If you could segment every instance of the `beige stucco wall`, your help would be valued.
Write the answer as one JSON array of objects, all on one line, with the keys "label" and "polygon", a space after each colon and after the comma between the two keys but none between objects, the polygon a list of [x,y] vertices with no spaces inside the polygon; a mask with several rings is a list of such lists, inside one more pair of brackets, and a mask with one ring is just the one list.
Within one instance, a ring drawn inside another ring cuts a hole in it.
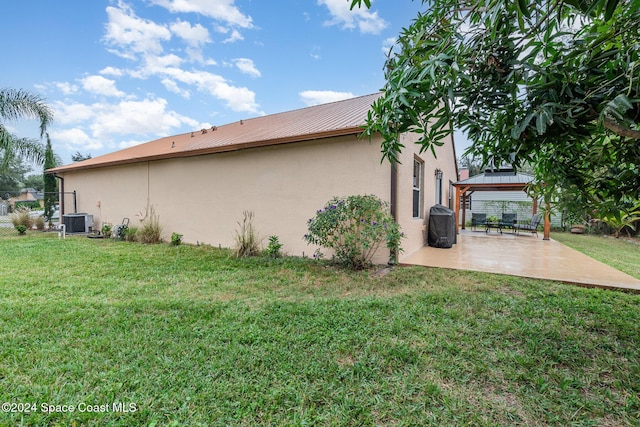
[{"label": "beige stucco wall", "polygon": [[[153,206],[164,227],[165,239],[175,232],[183,234],[185,242],[194,243],[198,242],[225,247],[233,246],[234,234],[245,210],[253,211],[255,215],[254,226],[267,245],[267,237],[276,234],[284,245],[283,250],[293,255],[312,255],[315,249],[303,240],[308,219],[332,197],[356,194],[373,194],[389,202],[390,194],[390,167],[387,162],[381,164],[379,143],[347,136],[319,141],[299,143],[233,152],[96,169],[64,174],[66,191],[77,191],[78,212],[93,213],[96,229],[104,222],[120,223],[123,217],[131,218],[131,225],[139,225],[139,213],[144,213],[147,206]],[[386,262],[388,255],[386,251],[377,261]]]},{"label": "beige stucco wall", "polygon": [[[350,136],[322,140],[193,157],[157,161],[64,173],[65,191],[77,191],[78,212],[93,213],[96,230],[105,222],[119,224],[126,216],[135,227],[149,206],[153,206],[164,227],[164,236],[167,240],[173,231],[182,234],[186,243],[202,243],[225,247],[233,247],[235,234],[244,211],[254,211],[254,226],[266,245],[269,235],[277,235],[283,245],[283,250],[292,255],[312,255],[316,248],[308,245],[303,239],[308,219],[332,197],[359,194],[373,194],[386,201],[390,201],[391,168],[387,160],[381,163],[380,140],[370,141]],[[402,142],[406,148],[401,155],[401,164],[397,166],[397,211],[398,221],[407,237],[403,240],[400,260],[414,252],[425,244],[425,226],[429,209],[435,202],[435,168],[443,170],[443,204],[448,205],[449,180],[456,181],[452,140],[437,149],[437,159],[429,152],[418,154],[419,147],[412,143],[411,136],[402,135]],[[425,161],[423,214],[421,219],[412,219],[412,184],[414,155]],[[388,261],[388,251],[383,247],[374,261],[381,263]],[[67,199],[66,211],[71,212],[72,203]]]},{"label": "beige stucco wall", "polygon": [[[435,169],[443,170],[442,187],[442,205],[449,207],[449,197],[456,195],[451,193],[449,182],[457,182],[457,175],[455,153],[453,147],[453,140],[450,136],[441,147],[436,147],[436,158],[430,150],[420,153],[420,146],[416,144],[417,134],[408,133],[400,136],[400,141],[405,147],[399,158],[401,165],[398,166],[397,185],[397,219],[406,235],[403,241],[403,252],[399,256],[400,262],[426,244],[426,237],[429,210],[436,202],[436,190]],[[413,163],[415,157],[424,163],[422,210],[421,218],[413,218]]]}]

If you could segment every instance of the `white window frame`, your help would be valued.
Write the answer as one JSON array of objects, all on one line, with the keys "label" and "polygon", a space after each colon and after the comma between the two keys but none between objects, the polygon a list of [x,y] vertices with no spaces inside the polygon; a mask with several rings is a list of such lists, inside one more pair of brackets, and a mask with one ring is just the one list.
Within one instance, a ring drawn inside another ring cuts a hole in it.
[{"label": "white window frame", "polygon": [[[424,161],[417,157],[414,157],[413,168],[412,204],[412,215],[414,219],[422,219],[424,214]],[[415,197],[417,192],[417,198]]]}]

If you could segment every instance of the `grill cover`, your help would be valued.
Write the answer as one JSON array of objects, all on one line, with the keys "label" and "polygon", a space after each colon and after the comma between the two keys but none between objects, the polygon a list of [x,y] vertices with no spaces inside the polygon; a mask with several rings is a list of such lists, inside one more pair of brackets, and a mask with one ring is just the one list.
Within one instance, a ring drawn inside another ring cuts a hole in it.
[{"label": "grill cover", "polygon": [[428,245],[433,247],[442,248],[451,248],[456,242],[456,235],[455,212],[442,205],[438,204],[431,207],[430,210],[428,228]]}]

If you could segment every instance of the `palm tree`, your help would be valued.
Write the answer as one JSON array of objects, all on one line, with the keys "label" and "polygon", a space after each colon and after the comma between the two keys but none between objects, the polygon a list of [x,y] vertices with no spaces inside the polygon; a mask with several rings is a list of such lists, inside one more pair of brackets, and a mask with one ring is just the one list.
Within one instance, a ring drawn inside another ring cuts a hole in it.
[{"label": "palm tree", "polygon": [[9,163],[11,159],[17,156],[40,164],[44,159],[44,146],[38,139],[19,137],[12,134],[6,129],[3,122],[8,120],[29,119],[37,119],[40,123],[40,136],[43,137],[48,125],[53,121],[53,112],[40,96],[21,89],[5,89],[0,89],[0,170],[4,169]]}]

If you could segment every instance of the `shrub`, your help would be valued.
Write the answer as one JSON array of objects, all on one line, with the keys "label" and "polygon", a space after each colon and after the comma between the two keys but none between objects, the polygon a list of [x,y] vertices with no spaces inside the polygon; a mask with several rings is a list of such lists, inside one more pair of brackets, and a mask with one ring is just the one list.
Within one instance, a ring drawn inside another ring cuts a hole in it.
[{"label": "shrub", "polygon": [[33,210],[37,210],[41,209],[40,203],[37,201],[16,201],[15,204],[16,210],[28,208],[27,209]]},{"label": "shrub", "polygon": [[33,219],[30,214],[31,210],[26,207],[19,207],[10,215],[10,219],[13,225],[17,228],[17,226],[22,225],[27,229],[31,229],[33,226]]},{"label": "shrub", "polygon": [[627,235],[631,238],[631,229],[634,233],[636,230],[635,223],[640,220],[640,200],[633,207],[626,209],[611,210],[610,212],[601,216],[601,220],[609,226],[613,231],[615,238],[619,238],[622,231],[626,230]]},{"label": "shrub", "polygon": [[162,232],[163,228],[159,221],[159,216],[155,212],[154,208],[152,207],[147,215],[141,220],[142,224],[138,229],[136,234],[136,238],[139,242],[144,243],[158,243],[162,241]]},{"label": "shrub", "polygon": [[132,226],[130,226],[125,230],[124,235],[124,240],[130,242],[138,241],[136,236],[138,231],[138,227]]},{"label": "shrub", "polygon": [[15,228],[20,235],[22,235],[26,234],[27,228],[25,225],[21,224],[17,225],[15,225]]},{"label": "shrub", "polygon": [[34,219],[34,224],[38,230],[43,231],[45,228],[45,220],[44,216],[40,215]]},{"label": "shrub", "polygon": [[103,236],[107,238],[110,238],[111,236],[112,227],[110,224],[106,223],[102,225],[101,231]]},{"label": "shrub", "polygon": [[171,245],[176,246],[180,245],[182,242],[183,235],[175,232],[173,232],[171,236]]},{"label": "shrub", "polygon": [[323,209],[317,211],[316,216],[308,221],[308,233],[304,237],[308,243],[318,245],[325,248],[333,249],[336,260],[355,270],[359,270],[371,266],[373,255],[384,241],[390,252],[390,263],[397,263],[397,255],[401,251],[400,242],[403,236],[398,225],[390,214],[389,204],[372,195],[359,195],[343,198],[335,197],[329,201]]},{"label": "shrub", "polygon": [[279,242],[279,240],[278,236],[274,235],[273,235],[269,237],[269,243],[266,249],[266,251],[267,255],[274,258],[278,258],[282,256],[281,249],[283,245],[283,244]]},{"label": "shrub", "polygon": [[243,221],[238,223],[240,230],[236,230],[234,253],[235,256],[241,258],[259,255],[260,251],[260,242],[254,228],[252,223],[254,215],[254,213],[250,211],[243,211]]}]

